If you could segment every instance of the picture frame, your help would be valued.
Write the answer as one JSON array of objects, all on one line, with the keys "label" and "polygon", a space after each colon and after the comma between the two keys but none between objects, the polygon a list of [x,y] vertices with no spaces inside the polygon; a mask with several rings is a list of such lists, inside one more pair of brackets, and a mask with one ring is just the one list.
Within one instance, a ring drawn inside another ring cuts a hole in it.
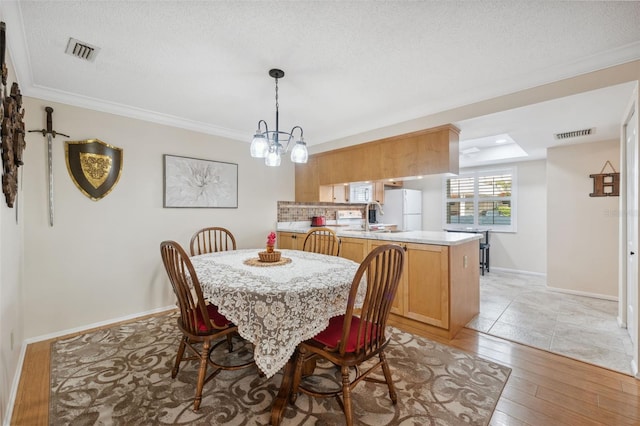
[{"label": "picture frame", "polygon": [[163,208],[238,208],[238,164],[211,160],[164,154],[163,159],[164,182],[163,191]]}]

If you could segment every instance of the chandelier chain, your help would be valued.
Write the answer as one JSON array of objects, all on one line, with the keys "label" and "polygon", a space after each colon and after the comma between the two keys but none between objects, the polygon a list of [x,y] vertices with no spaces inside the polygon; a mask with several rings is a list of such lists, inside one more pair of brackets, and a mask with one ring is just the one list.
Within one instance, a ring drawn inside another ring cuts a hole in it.
[{"label": "chandelier chain", "polygon": [[276,107],[277,112],[279,108],[278,93],[278,78],[275,78],[275,93]]}]

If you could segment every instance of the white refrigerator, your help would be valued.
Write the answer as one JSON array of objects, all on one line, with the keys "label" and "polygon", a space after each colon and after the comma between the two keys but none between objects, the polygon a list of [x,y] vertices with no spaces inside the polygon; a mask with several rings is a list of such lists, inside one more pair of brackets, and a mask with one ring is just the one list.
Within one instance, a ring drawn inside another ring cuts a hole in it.
[{"label": "white refrigerator", "polygon": [[392,190],[385,190],[384,206],[383,207],[384,215],[378,218],[378,222],[382,222],[386,224],[396,224],[398,230],[407,231],[418,231],[422,230],[422,192],[418,190],[406,189],[394,189]]}]

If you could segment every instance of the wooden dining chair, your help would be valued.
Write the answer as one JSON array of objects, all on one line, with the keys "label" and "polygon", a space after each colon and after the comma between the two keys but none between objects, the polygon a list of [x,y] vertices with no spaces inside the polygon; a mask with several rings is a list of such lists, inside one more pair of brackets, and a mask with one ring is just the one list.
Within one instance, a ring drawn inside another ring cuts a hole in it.
[{"label": "wooden dining chair", "polygon": [[338,256],[340,249],[340,239],[333,230],[325,227],[320,227],[309,230],[306,235],[303,245],[303,251],[311,252],[329,255]]},{"label": "wooden dining chair", "polygon": [[[295,367],[290,402],[295,403],[299,391],[314,397],[335,397],[343,408],[347,425],[353,425],[351,393],[355,386],[362,380],[387,384],[390,398],[393,404],[397,404],[397,395],[384,351],[390,340],[385,334],[387,320],[401,277],[405,253],[399,245],[388,244],[374,248],[362,262],[353,279],[345,314],[331,319],[327,328],[311,339],[301,343],[298,347],[299,355]],[[307,362],[319,357],[326,359],[340,368],[342,377],[341,388],[335,391],[322,392],[305,387],[302,381],[303,367]],[[355,378],[350,379],[350,369],[377,355],[379,361],[362,373],[356,368]],[[358,317],[354,313],[356,296],[361,285],[366,285],[366,296]],[[385,381],[366,377],[378,367],[382,368]]]},{"label": "wooden dining chair", "polygon": [[[180,313],[177,323],[183,335],[179,346],[171,376],[175,378],[179,371],[180,363],[184,361],[195,360],[199,361],[198,377],[194,402],[194,410],[198,410],[201,402],[203,386],[222,370],[235,370],[247,367],[254,364],[253,360],[233,366],[220,365],[212,361],[209,356],[212,349],[212,342],[226,337],[230,338],[231,334],[237,332],[237,327],[219,312],[217,306],[205,302],[199,281],[192,264],[184,249],[176,241],[163,241],[160,246],[162,259],[167,273],[177,299]],[[210,365],[214,370],[207,377],[207,369]],[[186,348],[194,355],[184,357]]]},{"label": "wooden dining chair", "polygon": [[191,256],[222,251],[236,250],[236,241],[234,236],[228,229],[221,227],[206,227],[196,232],[192,237],[190,243],[190,248]]}]

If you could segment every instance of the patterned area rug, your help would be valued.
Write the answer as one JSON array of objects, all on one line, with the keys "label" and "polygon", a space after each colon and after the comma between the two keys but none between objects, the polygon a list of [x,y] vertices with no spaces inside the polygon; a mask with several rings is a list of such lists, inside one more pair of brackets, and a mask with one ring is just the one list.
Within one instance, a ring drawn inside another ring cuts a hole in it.
[{"label": "patterned area rug", "polygon": [[[177,378],[171,379],[170,375],[180,336],[175,320],[176,316],[172,314],[148,318],[57,341],[52,344],[51,376],[50,423],[54,425],[70,424],[165,425],[205,424],[220,425],[269,425],[271,404],[277,393],[281,380],[280,372],[269,379],[259,376],[255,366],[236,371],[223,371],[205,385],[201,407],[197,413],[192,410],[198,362],[183,363]],[[354,418],[357,425],[487,425],[511,370],[505,367],[438,343],[390,328],[392,340],[386,351],[398,393],[398,405],[391,405],[386,386],[363,381],[355,388],[353,399]],[[343,414],[336,400],[308,398],[302,393],[294,406],[288,405],[282,425],[344,425]],[[315,372],[327,377],[333,374],[331,365],[319,365]]]}]

